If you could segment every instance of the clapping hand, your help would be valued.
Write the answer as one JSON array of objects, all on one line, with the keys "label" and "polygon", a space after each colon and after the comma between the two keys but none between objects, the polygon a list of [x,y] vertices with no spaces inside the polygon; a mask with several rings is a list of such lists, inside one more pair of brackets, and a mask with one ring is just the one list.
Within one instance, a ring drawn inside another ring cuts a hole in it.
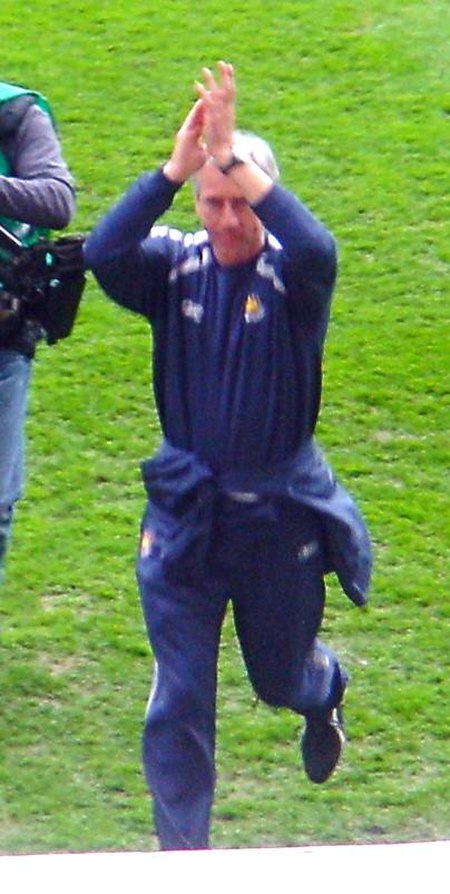
[{"label": "clapping hand", "polygon": [[217,64],[217,77],[215,77],[209,68],[202,68],[203,83],[197,80],[195,87],[203,107],[204,122],[203,127],[203,137],[207,153],[215,159],[219,164],[226,163],[230,155],[235,127],[235,120],[236,88],[233,65],[220,60]]}]

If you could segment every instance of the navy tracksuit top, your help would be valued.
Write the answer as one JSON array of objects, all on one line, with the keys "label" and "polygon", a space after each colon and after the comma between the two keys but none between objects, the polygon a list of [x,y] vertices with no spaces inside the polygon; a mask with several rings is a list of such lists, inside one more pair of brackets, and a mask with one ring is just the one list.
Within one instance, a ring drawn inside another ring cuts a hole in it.
[{"label": "navy tracksuit top", "polygon": [[159,171],[143,175],[94,230],[86,243],[86,263],[93,271],[105,291],[118,303],[148,318],[153,329],[154,353],[153,380],[156,400],[164,436],[177,447],[193,452],[216,472],[262,470],[293,455],[313,434],[320,405],[322,355],[336,270],[335,242],[324,226],[290,192],[275,184],[265,198],[252,209],[266,227],[266,242],[259,256],[247,264],[225,268],[216,262],[206,231],[185,234],[154,222],[168,209],[178,188]]}]

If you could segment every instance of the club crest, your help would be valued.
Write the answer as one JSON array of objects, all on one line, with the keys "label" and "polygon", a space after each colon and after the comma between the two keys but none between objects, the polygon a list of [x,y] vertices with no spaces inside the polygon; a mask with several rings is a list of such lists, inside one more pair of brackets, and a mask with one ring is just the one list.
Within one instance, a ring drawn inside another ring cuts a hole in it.
[{"label": "club crest", "polygon": [[255,293],[250,293],[245,300],[244,311],[244,318],[247,323],[256,323],[262,320],[265,315],[265,309],[259,297]]}]

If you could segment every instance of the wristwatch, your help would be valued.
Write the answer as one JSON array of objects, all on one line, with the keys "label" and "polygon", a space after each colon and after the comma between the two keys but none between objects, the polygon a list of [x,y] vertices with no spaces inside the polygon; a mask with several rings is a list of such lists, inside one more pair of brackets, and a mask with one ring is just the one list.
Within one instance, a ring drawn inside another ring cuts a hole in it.
[{"label": "wristwatch", "polygon": [[246,163],[249,159],[243,153],[236,150],[232,148],[230,158],[224,165],[220,165],[217,161],[215,163],[220,172],[225,175],[229,173],[233,168],[241,165]]}]

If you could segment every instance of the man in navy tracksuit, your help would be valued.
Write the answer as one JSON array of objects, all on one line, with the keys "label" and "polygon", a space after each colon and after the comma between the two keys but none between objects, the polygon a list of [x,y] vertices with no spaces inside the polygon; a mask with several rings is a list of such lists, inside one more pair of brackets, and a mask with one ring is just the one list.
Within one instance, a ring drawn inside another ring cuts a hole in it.
[{"label": "man in navy tracksuit", "polygon": [[[232,604],[236,628],[252,687],[267,704],[288,707],[306,718],[301,748],[305,772],[314,783],[325,782],[337,764],[343,741],[340,707],[348,678],[334,653],[317,639],[324,608],[324,573],[335,570],[344,589],[356,604],[364,604],[370,576],[370,546],[367,532],[355,504],[335,479],[312,439],[320,403],[322,353],[336,271],[335,245],[326,228],[290,193],[277,184],[277,167],[266,142],[234,130],[235,86],[232,66],[221,62],[216,79],[207,68],[197,88],[199,98],[178,133],[170,160],[154,174],[144,174],[93,232],[86,243],[86,262],[113,300],[150,319],[154,346],[154,389],[164,437],[160,451],[142,466],[149,502],[143,519],[137,572],[145,618],[155,659],[155,675],[144,729],[144,765],[153,800],[157,833],[162,849],[206,848],[214,789],[215,704],[220,630],[229,599]],[[205,230],[187,234],[154,223],[170,206],[179,187],[192,178],[196,192],[196,210]]]}]

